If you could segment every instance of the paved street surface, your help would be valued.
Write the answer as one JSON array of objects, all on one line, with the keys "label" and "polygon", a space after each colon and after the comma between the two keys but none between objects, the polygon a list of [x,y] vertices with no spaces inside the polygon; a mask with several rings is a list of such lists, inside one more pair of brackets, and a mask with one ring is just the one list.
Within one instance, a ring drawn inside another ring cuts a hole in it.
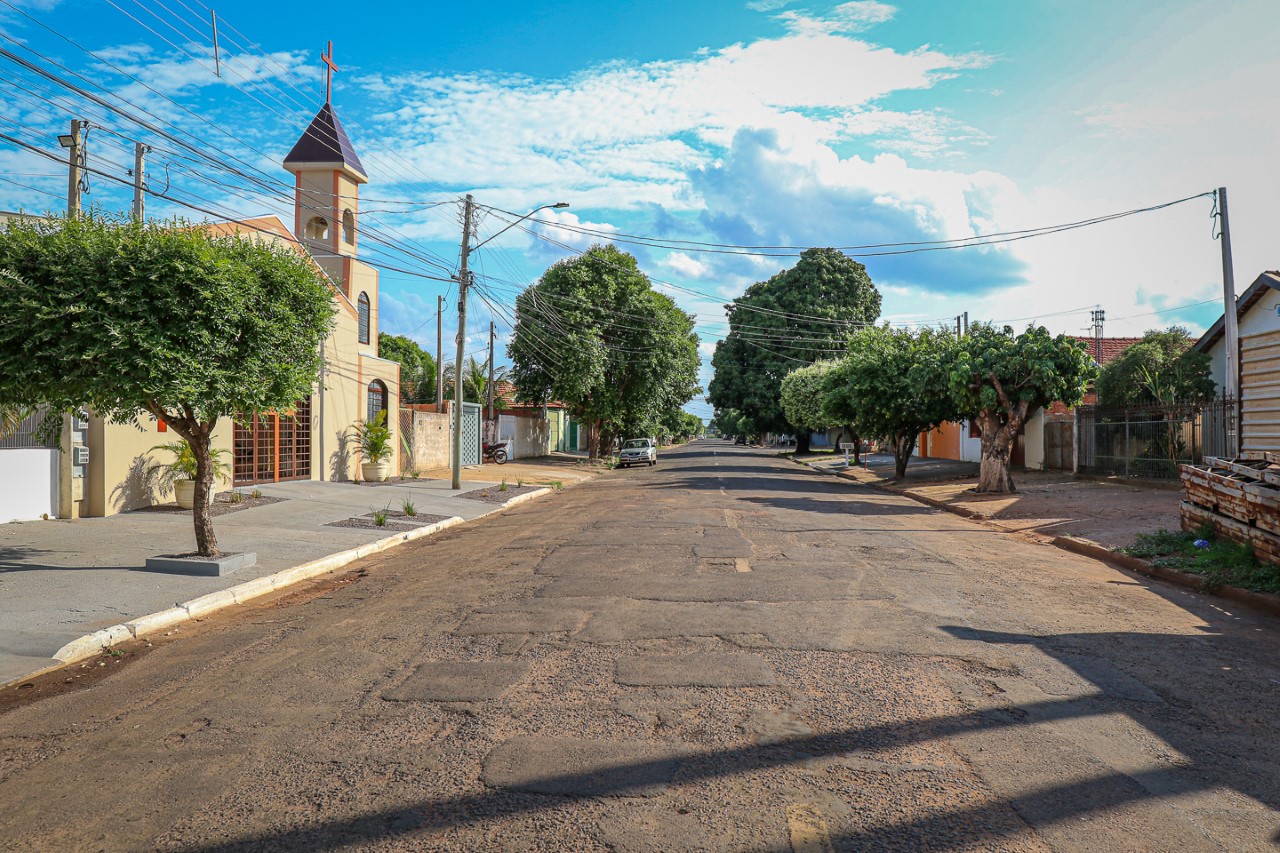
[{"label": "paved street surface", "polygon": [[14,708],[0,719],[0,848],[28,850],[448,849],[471,850],[1265,850],[1280,832],[1280,633],[1275,622],[1202,597],[796,466],[765,451],[708,441],[661,455],[659,467],[619,472],[360,563],[356,574],[213,618],[132,657],[102,659],[118,671],[80,690]]}]

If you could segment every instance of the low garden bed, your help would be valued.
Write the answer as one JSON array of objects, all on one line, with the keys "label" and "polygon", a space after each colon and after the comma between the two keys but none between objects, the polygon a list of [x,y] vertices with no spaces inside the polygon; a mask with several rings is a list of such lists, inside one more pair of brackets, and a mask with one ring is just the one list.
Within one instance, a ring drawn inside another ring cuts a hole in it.
[{"label": "low garden bed", "polygon": [[[216,494],[209,514],[214,517],[256,507],[277,503],[288,499],[284,498],[237,491],[225,491]],[[183,508],[174,503],[148,506],[135,511],[178,513],[191,514],[193,510]]]},{"label": "low garden bed", "polygon": [[460,494],[456,497],[472,500],[500,504],[505,503],[520,495],[536,491],[546,487],[541,485],[503,485],[482,488]]},{"label": "low garden bed", "polygon": [[1248,546],[1215,535],[1210,528],[1191,532],[1160,530],[1155,533],[1138,535],[1133,545],[1116,550],[1121,553],[1147,560],[1153,567],[1172,569],[1197,576],[1207,590],[1229,586],[1256,592],[1280,594],[1280,567],[1258,561]]}]

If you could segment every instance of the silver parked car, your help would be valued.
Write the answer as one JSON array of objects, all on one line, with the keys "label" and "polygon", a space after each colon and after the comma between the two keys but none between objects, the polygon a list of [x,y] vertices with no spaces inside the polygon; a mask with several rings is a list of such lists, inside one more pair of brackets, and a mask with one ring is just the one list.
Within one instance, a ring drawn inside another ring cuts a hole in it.
[{"label": "silver parked car", "polygon": [[652,439],[645,438],[625,440],[620,452],[619,467],[629,467],[636,464],[647,464],[651,466],[656,465],[657,456],[655,444]]}]

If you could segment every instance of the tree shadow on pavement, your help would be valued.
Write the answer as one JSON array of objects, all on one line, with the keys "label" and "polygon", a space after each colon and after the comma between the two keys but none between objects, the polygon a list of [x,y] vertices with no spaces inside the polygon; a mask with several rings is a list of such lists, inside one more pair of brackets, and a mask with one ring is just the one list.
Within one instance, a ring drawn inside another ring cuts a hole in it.
[{"label": "tree shadow on pavement", "polygon": [[[1017,794],[938,810],[926,816],[874,826],[834,837],[837,849],[914,849],[973,846],[991,843],[994,826],[1018,827],[1021,821],[1040,827],[1108,813],[1119,806],[1150,800],[1169,800],[1216,788],[1231,788],[1275,810],[1280,802],[1280,781],[1272,770],[1280,764],[1280,744],[1263,734],[1268,721],[1280,716],[1280,702],[1274,694],[1263,701],[1242,677],[1229,697],[1215,696],[1215,703],[1232,711],[1252,700],[1258,706],[1236,726],[1221,718],[1206,719],[1178,697],[1189,688],[1184,654],[1168,655],[1170,642],[1205,643],[1206,637],[1145,634],[1076,634],[1040,637],[951,627],[943,629],[959,639],[1001,644],[1032,644],[1073,669],[1099,689],[1096,694],[1009,705],[919,720],[887,722],[827,734],[793,737],[776,744],[684,753],[674,774],[675,783],[737,776],[776,767],[853,754],[866,756],[932,740],[996,731],[1012,732],[1053,722],[1125,714],[1189,759],[1189,764],[1121,772],[1105,769],[1087,778],[1037,786],[1030,772]],[[529,786],[582,793],[546,795],[499,789],[446,799],[436,799],[197,848],[208,853],[270,849],[326,850],[371,843],[409,833],[430,832],[550,809],[603,796],[629,796],[650,785],[670,762],[669,757],[534,779]],[[1167,668],[1141,673],[1152,678],[1149,689],[1125,671],[1153,654],[1168,660]],[[1214,654],[1201,654],[1198,676],[1210,676],[1231,652],[1216,649]],[[1249,749],[1241,742],[1246,721],[1256,728]],[[1119,674],[1110,660],[1122,649]]]}]

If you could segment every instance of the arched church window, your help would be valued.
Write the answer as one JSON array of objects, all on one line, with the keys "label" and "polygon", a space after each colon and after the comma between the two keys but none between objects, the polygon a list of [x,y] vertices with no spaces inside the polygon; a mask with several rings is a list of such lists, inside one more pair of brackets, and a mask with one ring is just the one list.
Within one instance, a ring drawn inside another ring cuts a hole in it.
[{"label": "arched church window", "polygon": [[382,381],[375,379],[368,385],[367,408],[366,420],[371,421],[381,412],[386,411],[388,391],[386,386]]},{"label": "arched church window", "polygon": [[314,216],[307,222],[304,232],[304,236],[309,239],[316,240],[326,240],[328,235],[329,225],[328,220],[321,216]]},{"label": "arched church window", "polygon": [[364,344],[370,344],[370,301],[366,293],[362,292],[358,299],[358,333],[359,343]]},{"label": "arched church window", "polygon": [[343,237],[343,242],[354,245],[356,236],[356,226],[355,215],[351,209],[346,209],[343,213],[342,221]]}]

